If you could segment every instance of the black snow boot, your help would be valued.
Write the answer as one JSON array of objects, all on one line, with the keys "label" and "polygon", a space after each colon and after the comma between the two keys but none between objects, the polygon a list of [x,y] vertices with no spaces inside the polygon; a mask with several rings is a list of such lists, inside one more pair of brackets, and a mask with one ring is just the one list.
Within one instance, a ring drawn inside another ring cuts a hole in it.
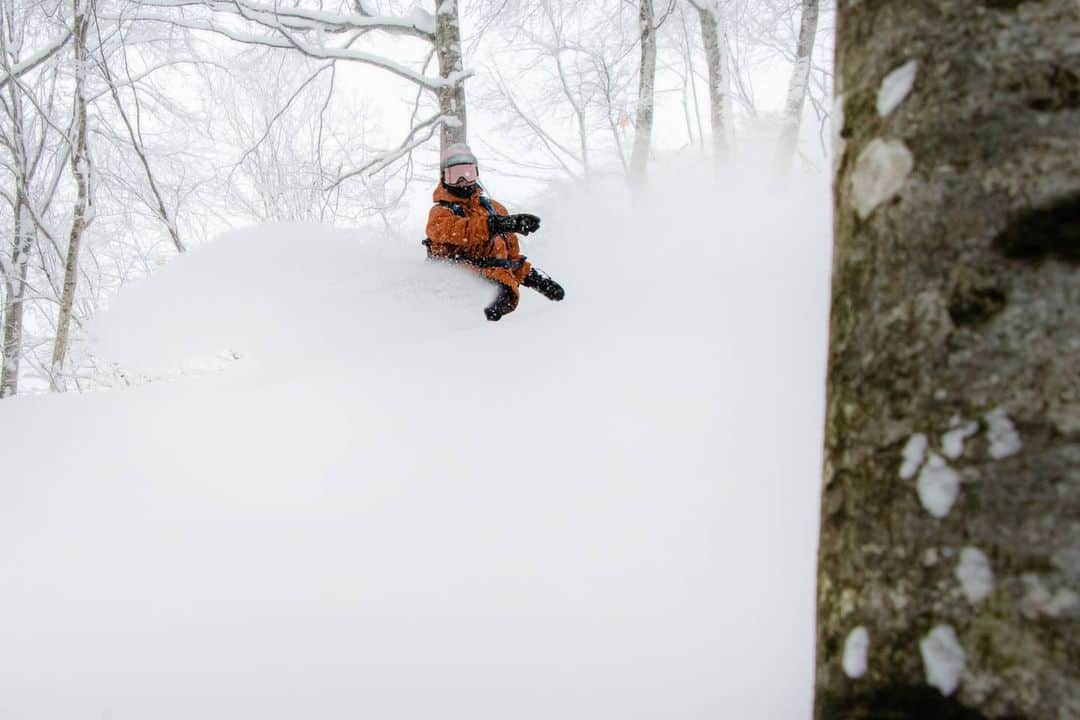
[{"label": "black snow boot", "polygon": [[565,292],[561,285],[560,285],[548,276],[532,267],[523,282],[524,286],[530,288],[534,289],[552,301],[559,301],[563,300],[565,296]]},{"label": "black snow boot", "polygon": [[517,300],[512,290],[508,286],[499,283],[499,293],[493,302],[488,306],[484,310],[485,315],[489,321],[498,321],[502,317],[515,309],[517,304]]}]

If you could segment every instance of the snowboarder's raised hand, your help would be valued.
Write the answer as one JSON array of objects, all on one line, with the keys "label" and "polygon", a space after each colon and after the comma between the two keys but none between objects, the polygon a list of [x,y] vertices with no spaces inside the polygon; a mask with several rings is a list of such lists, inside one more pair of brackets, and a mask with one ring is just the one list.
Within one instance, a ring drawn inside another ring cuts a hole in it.
[{"label": "snowboarder's raised hand", "polygon": [[536,215],[524,213],[510,216],[515,220],[517,233],[527,235],[538,230],[540,226],[540,218]]},{"label": "snowboarder's raised hand", "polygon": [[493,215],[489,216],[488,225],[492,235],[510,232],[526,235],[536,231],[540,225],[540,217],[531,214],[521,213],[507,216]]}]

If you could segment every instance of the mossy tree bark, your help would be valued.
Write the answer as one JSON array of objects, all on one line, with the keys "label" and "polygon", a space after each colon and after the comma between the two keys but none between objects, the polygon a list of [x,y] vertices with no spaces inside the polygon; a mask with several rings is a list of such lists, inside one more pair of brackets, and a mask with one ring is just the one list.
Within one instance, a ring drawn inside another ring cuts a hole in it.
[{"label": "mossy tree bark", "polygon": [[837,90],[842,116],[836,150],[834,275],[818,596],[816,718],[1080,718],[1080,351],[1080,31],[1080,6],[1073,0],[920,0],[913,2],[841,0],[838,7]]}]

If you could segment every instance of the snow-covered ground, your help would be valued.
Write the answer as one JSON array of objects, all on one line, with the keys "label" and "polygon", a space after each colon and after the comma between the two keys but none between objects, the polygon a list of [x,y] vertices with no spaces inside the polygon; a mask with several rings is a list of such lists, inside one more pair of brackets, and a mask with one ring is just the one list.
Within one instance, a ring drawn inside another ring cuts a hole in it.
[{"label": "snow-covered ground", "polygon": [[309,226],[260,227],[233,234],[176,260],[149,280],[128,289],[93,327],[99,357],[120,362],[130,377],[156,380],[93,393],[15,398],[0,405],[0,719],[447,719],[806,718],[811,703],[814,575],[826,347],[829,216],[826,180],[776,189],[745,169],[717,180],[698,167],[660,169],[645,198],[609,188],[566,189],[539,208],[509,207],[540,212],[545,223],[525,252],[567,288],[567,300],[556,305],[525,289],[520,310],[494,325],[482,317],[490,290],[460,270],[423,263],[417,242]]}]

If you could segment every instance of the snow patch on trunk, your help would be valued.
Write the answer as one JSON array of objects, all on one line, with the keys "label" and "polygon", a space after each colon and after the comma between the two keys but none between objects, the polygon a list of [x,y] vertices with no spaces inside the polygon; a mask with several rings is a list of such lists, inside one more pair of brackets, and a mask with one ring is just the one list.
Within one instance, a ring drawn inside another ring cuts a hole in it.
[{"label": "snow patch on trunk", "polygon": [[856,160],[856,165],[851,177],[851,193],[852,203],[860,218],[867,219],[879,205],[897,195],[914,168],[914,158],[907,146],[901,140],[875,138],[865,147]]},{"label": "snow patch on trunk", "polygon": [[916,78],[918,67],[918,60],[911,60],[889,73],[883,80],[878,92],[876,106],[879,116],[885,117],[892,113],[907,97],[912,89]]},{"label": "snow patch on trunk", "polygon": [[1029,573],[1022,576],[1022,582],[1024,586],[1024,595],[1021,601],[1021,611],[1024,616],[1030,619],[1035,619],[1042,615],[1053,618],[1057,618],[1077,608],[1080,603],[1080,596],[1071,589],[1063,587],[1052,593],[1043,581],[1038,575]]},{"label": "snow patch on trunk", "polygon": [[923,507],[933,516],[940,519],[947,516],[956,500],[959,492],[960,478],[959,474],[948,465],[943,458],[934,453],[930,453],[929,459],[919,474],[917,482],[917,492]]},{"label": "snow patch on trunk", "polygon": [[843,669],[846,675],[851,678],[860,678],[866,673],[868,666],[868,654],[870,643],[868,630],[863,626],[858,626],[849,633],[845,641],[842,662]]},{"label": "snow patch on trunk", "polygon": [[1019,452],[1022,448],[1022,442],[1020,436],[1011,420],[1001,407],[986,414],[985,419],[988,425],[988,438],[990,445],[989,454],[995,460],[1006,458]]},{"label": "snow patch on trunk", "polygon": [[910,437],[902,452],[902,463],[899,472],[900,478],[906,480],[914,477],[918,470],[923,464],[928,446],[928,439],[926,435],[922,433],[916,433]]},{"label": "snow patch on trunk", "polygon": [[965,422],[960,418],[954,418],[951,424],[951,429],[942,435],[942,449],[945,456],[953,460],[960,458],[963,454],[965,441],[976,434],[979,428],[978,421]]},{"label": "snow patch on trunk", "polygon": [[988,559],[982,551],[974,547],[964,547],[961,552],[959,561],[955,573],[969,602],[976,604],[982,601],[992,592],[994,583],[994,576]]},{"label": "snow patch on trunk", "polygon": [[966,655],[960,644],[954,629],[948,625],[937,625],[920,643],[920,650],[924,665],[927,684],[937,688],[946,696],[951,695],[957,688],[966,665]]}]

